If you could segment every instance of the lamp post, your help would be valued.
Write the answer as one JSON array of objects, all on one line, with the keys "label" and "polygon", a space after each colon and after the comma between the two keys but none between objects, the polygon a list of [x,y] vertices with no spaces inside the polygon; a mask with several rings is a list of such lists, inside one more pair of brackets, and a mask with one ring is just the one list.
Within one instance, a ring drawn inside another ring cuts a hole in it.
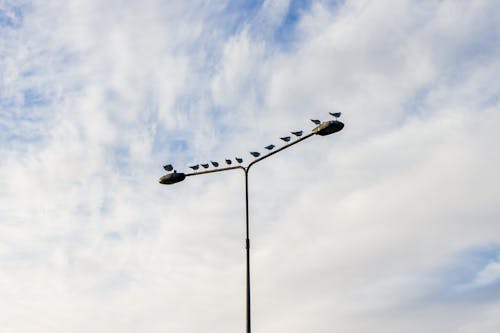
[{"label": "lamp post", "polygon": [[[310,119],[317,126],[308,134],[302,137],[303,131],[291,132],[298,138],[291,142],[290,136],[280,138],[285,142],[289,142],[274,151],[274,145],[269,145],[265,147],[270,152],[261,156],[259,152],[250,152],[256,158],[246,166],[240,165],[218,168],[219,163],[210,161],[214,168],[203,171],[197,171],[200,165],[194,165],[190,167],[195,172],[187,173],[178,172],[169,164],[164,166],[165,170],[171,172],[163,176],[159,179],[159,183],[167,185],[171,185],[183,181],[188,177],[218,172],[240,169],[244,171],[245,179],[245,197],[246,237],[245,241],[246,255],[246,332],[251,333],[251,311],[250,276],[250,250],[249,227],[249,207],[248,184],[248,176],[250,168],[255,164],[281,151],[307,139],[315,135],[324,136],[335,133],[343,129],[344,124],[336,119],[341,116],[341,113],[330,113],[336,120],[321,122],[318,120]],[[205,170],[210,167],[208,163],[201,165]],[[243,158],[235,158],[239,164],[243,163]],[[232,160],[226,160],[227,166],[232,164]]]}]

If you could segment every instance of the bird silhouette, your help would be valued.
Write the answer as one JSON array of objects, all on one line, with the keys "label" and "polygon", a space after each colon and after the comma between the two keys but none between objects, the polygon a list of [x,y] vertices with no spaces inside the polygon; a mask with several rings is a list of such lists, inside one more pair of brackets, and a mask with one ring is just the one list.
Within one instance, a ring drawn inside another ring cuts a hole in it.
[{"label": "bird silhouette", "polygon": [[272,150],[275,146],[272,144],[265,147],[267,150]]},{"label": "bird silhouette", "polygon": [[211,161],[211,163],[214,167],[218,167],[219,165],[219,163],[217,162]]},{"label": "bird silhouette", "polygon": [[207,168],[209,167],[209,164],[201,164],[202,167],[206,169]]},{"label": "bird silhouette", "polygon": [[339,112],[333,113],[329,112],[330,115],[336,118],[340,117],[341,116],[341,112]]},{"label": "bird silhouette", "polygon": [[229,159],[226,159],[225,161],[227,165],[231,165],[232,163],[233,162]]},{"label": "bird silhouette", "polygon": [[190,166],[190,168],[194,170],[198,170],[199,169],[199,165],[198,164],[196,165]]},{"label": "bird silhouette", "polygon": [[296,131],[294,132],[290,132],[293,134],[298,137],[302,136],[303,132],[304,131]]},{"label": "bird silhouette", "polygon": [[289,137],[291,136],[287,136],[285,137],[281,137],[280,139],[286,142],[289,142],[291,138]]},{"label": "bird silhouette", "polygon": [[322,122],[319,120],[315,119],[311,119],[311,120],[314,124],[318,125]]},{"label": "bird silhouette", "polygon": [[258,152],[251,152],[249,153],[255,157],[259,157],[260,155],[260,153]]},{"label": "bird silhouette", "polygon": [[173,170],[173,166],[170,164],[166,164],[168,165],[164,165],[163,168],[168,172],[172,171]]},{"label": "bird silhouette", "polygon": [[243,161],[243,159],[241,158],[235,157],[237,158],[235,158],[238,163],[242,163]]}]

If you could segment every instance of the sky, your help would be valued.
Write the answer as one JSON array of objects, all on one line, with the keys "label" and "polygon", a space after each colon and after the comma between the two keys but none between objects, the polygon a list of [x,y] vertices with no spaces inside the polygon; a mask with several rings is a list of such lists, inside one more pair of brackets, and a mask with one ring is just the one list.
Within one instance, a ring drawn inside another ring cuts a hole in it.
[{"label": "sky", "polygon": [[315,136],[252,167],[249,184],[252,255],[252,327],[254,332],[498,332],[500,325],[500,146],[500,2],[493,0],[378,0],[173,1],[89,0],[0,0],[0,326],[4,332],[151,332],[236,332],[245,330],[244,178],[240,170],[189,178],[171,187],[158,184],[165,163],[172,163],[178,171],[188,171],[190,165],[240,156],[247,163],[254,160],[249,151],[261,151],[268,144],[282,145],[278,139],[293,130],[310,131],[314,126],[309,119],[332,120],[328,112],[341,112],[345,130],[328,137]]}]

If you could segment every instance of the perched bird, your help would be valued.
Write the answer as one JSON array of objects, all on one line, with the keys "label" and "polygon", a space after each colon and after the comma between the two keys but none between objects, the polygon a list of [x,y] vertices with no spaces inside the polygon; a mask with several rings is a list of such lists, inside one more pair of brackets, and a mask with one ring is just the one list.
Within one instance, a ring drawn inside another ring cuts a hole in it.
[{"label": "perched bird", "polygon": [[235,158],[238,163],[242,163],[243,161],[243,159],[241,158],[235,157],[237,158]]},{"label": "perched bird", "polygon": [[302,136],[303,132],[304,131],[296,131],[294,132],[290,132],[293,134],[298,137]]},{"label": "perched bird", "polygon": [[311,120],[314,124],[318,125],[322,122],[319,120],[315,119],[311,119]]},{"label": "perched bird", "polygon": [[260,153],[258,152],[251,152],[249,153],[255,157],[259,157],[260,155]]},{"label": "perched bird", "polygon": [[226,159],[225,161],[227,165],[231,165],[232,163],[233,162],[229,159]]},{"label": "perched bird", "polygon": [[281,137],[280,139],[286,142],[289,142],[291,138],[288,136],[284,137]]},{"label": "perched bird", "polygon": [[267,150],[272,150],[275,146],[272,144],[265,147]]},{"label": "perched bird", "polygon": [[199,165],[198,164],[196,165],[190,166],[190,168],[194,170],[198,170],[199,169]]},{"label": "perched bird", "polygon": [[168,172],[172,171],[173,170],[173,166],[170,164],[166,164],[168,165],[164,165],[163,168]]},{"label": "perched bird", "polygon": [[211,163],[214,167],[218,167],[219,165],[219,163],[217,162],[211,161]]},{"label": "perched bird", "polygon": [[209,164],[201,164],[202,167],[206,169],[207,168],[209,167]]},{"label": "perched bird", "polygon": [[336,118],[340,117],[341,116],[341,112],[331,113],[330,111],[329,114]]}]

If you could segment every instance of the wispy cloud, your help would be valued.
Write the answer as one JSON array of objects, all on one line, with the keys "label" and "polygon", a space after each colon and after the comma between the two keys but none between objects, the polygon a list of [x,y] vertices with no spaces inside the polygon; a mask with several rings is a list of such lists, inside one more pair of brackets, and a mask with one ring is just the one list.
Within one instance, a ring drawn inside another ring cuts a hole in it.
[{"label": "wispy cloud", "polygon": [[188,165],[238,156],[251,161],[248,151],[261,150],[292,130],[310,130],[310,118],[328,119],[328,111],[342,111],[346,129],[333,137],[313,139],[255,167],[250,182],[254,330],[280,332],[382,331],[387,332],[497,332],[499,303],[483,294],[498,294],[498,250],[477,260],[474,250],[500,247],[498,171],[500,164],[498,149],[500,46],[498,1],[272,1],[250,2],[76,1],[0,1],[0,309],[0,325],[10,332],[138,332],[193,332],[215,326],[219,332],[233,332],[244,326],[243,207],[242,178],[238,171],[193,179],[168,188],[156,183],[166,161],[183,171]]}]

